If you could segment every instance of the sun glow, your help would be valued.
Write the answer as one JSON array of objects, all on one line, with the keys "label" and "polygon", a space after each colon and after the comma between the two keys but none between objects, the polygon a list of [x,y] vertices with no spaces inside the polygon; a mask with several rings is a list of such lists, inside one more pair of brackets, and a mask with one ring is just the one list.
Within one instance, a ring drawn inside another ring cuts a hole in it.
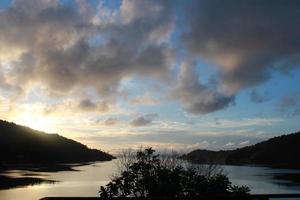
[{"label": "sun glow", "polygon": [[53,132],[53,123],[51,118],[43,116],[41,116],[29,113],[28,114],[27,112],[22,114],[15,120],[16,122],[17,123],[26,126],[27,126],[33,129],[50,133]]}]

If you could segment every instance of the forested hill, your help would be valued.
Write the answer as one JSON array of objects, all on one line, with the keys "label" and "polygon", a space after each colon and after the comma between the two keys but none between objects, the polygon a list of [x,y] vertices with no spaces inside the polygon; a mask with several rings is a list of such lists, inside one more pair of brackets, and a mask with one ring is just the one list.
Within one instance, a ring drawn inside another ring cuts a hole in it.
[{"label": "forested hill", "polygon": [[61,136],[57,134],[49,134],[31,129],[31,128],[26,127],[0,120],[0,164],[11,163],[15,163],[19,164],[24,163],[71,163],[95,161],[106,161],[115,158],[109,154],[99,150],[91,149],[84,145],[80,143],[70,139]]},{"label": "forested hill", "polygon": [[282,165],[291,165],[300,166],[300,132],[291,134],[275,137],[263,142],[258,143],[254,145],[246,147],[228,151],[220,151],[196,150],[182,156],[181,158],[189,160],[195,163],[208,163],[231,164],[259,164]]}]

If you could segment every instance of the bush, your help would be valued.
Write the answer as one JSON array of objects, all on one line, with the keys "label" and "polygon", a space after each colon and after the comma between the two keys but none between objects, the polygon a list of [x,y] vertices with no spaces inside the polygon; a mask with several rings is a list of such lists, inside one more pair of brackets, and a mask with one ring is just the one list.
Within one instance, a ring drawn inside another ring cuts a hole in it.
[{"label": "bush", "polygon": [[156,151],[151,148],[146,148],[148,149],[137,151],[135,158],[124,157],[121,160],[121,168],[120,175],[113,178],[104,188],[102,185],[99,192],[101,197],[107,198],[116,197],[195,197],[204,196],[227,195],[245,195],[249,193],[249,188],[245,186],[240,187],[232,185],[227,176],[222,173],[222,170],[215,166],[201,167],[199,168],[192,165],[185,165],[178,160],[173,158],[163,158],[153,153]]}]

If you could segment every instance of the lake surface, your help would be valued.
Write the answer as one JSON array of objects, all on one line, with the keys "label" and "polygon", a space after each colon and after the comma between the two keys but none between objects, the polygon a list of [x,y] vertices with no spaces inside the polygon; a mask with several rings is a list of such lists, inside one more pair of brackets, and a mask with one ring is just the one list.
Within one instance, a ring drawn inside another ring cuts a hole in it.
[{"label": "lake surface", "polygon": [[[99,186],[107,184],[111,176],[116,172],[117,168],[114,161],[109,161],[107,162],[96,162],[88,165],[72,167],[77,171],[45,172],[32,172],[24,170],[14,170],[8,171],[4,174],[14,177],[21,177],[28,176],[41,178],[58,181],[54,183],[43,183],[24,187],[0,190],[0,200],[10,200],[17,199],[28,200],[37,199],[48,196],[98,196]],[[267,167],[249,166],[224,166],[224,170],[233,183],[239,185],[248,185],[251,189],[251,193],[261,194],[262,193],[300,193],[300,184],[295,184],[291,181],[274,179],[274,176],[285,174],[300,174],[300,170],[286,169],[275,169]]]}]

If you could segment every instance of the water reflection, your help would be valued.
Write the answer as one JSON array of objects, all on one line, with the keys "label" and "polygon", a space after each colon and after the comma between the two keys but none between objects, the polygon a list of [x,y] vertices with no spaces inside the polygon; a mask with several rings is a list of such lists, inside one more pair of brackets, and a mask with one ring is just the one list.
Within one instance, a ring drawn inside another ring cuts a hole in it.
[{"label": "water reflection", "polygon": [[300,170],[290,169],[275,169],[267,167],[249,166],[223,166],[225,170],[228,174],[229,179],[236,185],[246,185],[251,188],[251,193],[259,194],[272,193],[300,193],[300,184],[295,184],[287,185],[283,183],[293,183],[292,181],[275,179],[275,176],[278,175],[296,173],[300,174]]},{"label": "water reflection", "polygon": [[[47,196],[98,196],[99,185],[105,185],[110,179],[113,173],[115,173],[117,168],[113,161],[107,162],[98,162],[87,165],[73,167],[77,171],[44,172],[40,173],[23,170],[16,170],[10,171],[7,175],[15,177],[28,177],[45,178],[43,179],[58,181],[53,184],[46,183],[42,183],[38,185],[28,186],[21,188],[15,188],[3,190],[0,190],[0,200],[10,200],[22,197],[23,200],[38,199]],[[295,184],[291,185],[281,184],[284,183],[293,183],[287,180],[274,179],[274,175],[287,174],[295,173],[300,175],[300,170],[276,169],[265,167],[233,166],[224,166],[224,169],[233,183],[239,185],[248,185],[251,189],[253,193],[300,193],[300,186]]]}]

